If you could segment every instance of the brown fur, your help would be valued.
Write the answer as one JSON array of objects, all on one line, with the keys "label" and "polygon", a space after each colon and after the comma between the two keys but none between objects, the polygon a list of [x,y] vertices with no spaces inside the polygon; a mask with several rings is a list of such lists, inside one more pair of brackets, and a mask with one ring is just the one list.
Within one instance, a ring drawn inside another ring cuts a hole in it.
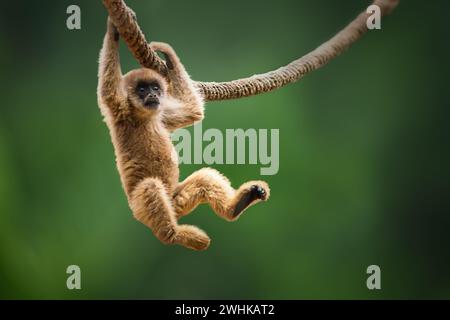
[{"label": "brown fur", "polygon": [[[254,181],[245,183],[237,190],[232,188],[228,179],[212,168],[204,168],[194,173],[179,184],[179,172],[176,152],[170,138],[170,132],[178,128],[185,127],[203,119],[203,107],[204,103],[174,51],[169,45],[162,43],[151,43],[152,49],[164,53],[169,71],[167,78],[163,77],[155,71],[145,68],[134,70],[122,76],[118,51],[118,35],[112,23],[108,20],[108,27],[100,55],[98,97],[99,106],[110,132],[115,151],[117,165],[123,186],[135,218],[150,228],[160,241],[167,244],[179,244],[195,250],[205,250],[211,241],[205,232],[194,226],[178,224],[177,220],[188,214],[201,203],[208,203],[219,216],[230,221],[236,220],[245,209],[254,204],[269,197],[269,187],[264,181]],[[157,81],[161,87],[160,108],[150,109],[144,107],[135,92],[136,85],[140,80]]]}]

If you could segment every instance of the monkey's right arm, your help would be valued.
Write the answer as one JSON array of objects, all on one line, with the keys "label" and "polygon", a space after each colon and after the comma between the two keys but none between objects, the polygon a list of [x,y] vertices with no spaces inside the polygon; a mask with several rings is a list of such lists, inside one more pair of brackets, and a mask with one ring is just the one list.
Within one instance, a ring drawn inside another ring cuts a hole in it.
[{"label": "monkey's right arm", "polygon": [[108,17],[107,30],[100,54],[99,65],[98,97],[100,102],[105,105],[113,111],[117,111],[117,110],[123,101],[123,95],[120,87],[122,75],[121,71],[119,54],[118,50],[119,46],[119,34],[117,30],[110,19]]},{"label": "monkey's right arm", "polygon": [[179,103],[169,104],[167,108],[163,111],[162,121],[170,131],[180,128],[192,125],[194,122],[202,120],[204,116],[204,103],[203,99],[190,78],[179,58],[171,46],[168,44],[160,42],[151,42],[150,45],[153,50],[163,53],[165,57],[166,64],[168,69],[168,73],[167,77],[169,81],[168,96],[178,100]]}]

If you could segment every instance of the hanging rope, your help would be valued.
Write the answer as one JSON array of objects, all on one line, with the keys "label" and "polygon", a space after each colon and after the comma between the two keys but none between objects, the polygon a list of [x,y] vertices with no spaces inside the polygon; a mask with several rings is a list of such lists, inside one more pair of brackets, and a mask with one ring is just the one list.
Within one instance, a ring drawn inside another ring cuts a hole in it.
[{"label": "hanging rope", "polygon": [[[366,23],[369,15],[364,11],[342,30],[329,40],[308,54],[276,70],[246,78],[225,82],[194,82],[206,101],[234,99],[255,95],[271,91],[293,82],[297,81],[307,74],[321,67],[342,53],[365,34],[368,30]],[[136,18],[132,12],[126,5],[123,0],[102,0],[113,22],[117,28],[121,36],[139,63],[145,67],[156,70],[163,74],[167,73],[165,63],[149,46],[145,36],[138,25]],[[400,0],[376,0],[372,3],[380,7],[382,16],[390,14],[398,4]]]}]

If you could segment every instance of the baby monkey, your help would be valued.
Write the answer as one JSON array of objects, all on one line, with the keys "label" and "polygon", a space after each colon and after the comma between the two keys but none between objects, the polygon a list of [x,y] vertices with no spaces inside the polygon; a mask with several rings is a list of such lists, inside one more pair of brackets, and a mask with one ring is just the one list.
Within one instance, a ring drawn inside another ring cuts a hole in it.
[{"label": "baby monkey", "polygon": [[232,188],[228,179],[214,169],[204,168],[195,172],[183,181],[179,183],[178,156],[170,138],[170,133],[176,129],[192,125],[204,118],[204,103],[201,96],[194,86],[190,78],[175,52],[168,44],[155,42],[150,43],[152,49],[163,54],[168,68],[168,76],[163,76],[155,71],[144,68],[134,70],[122,76],[118,49],[119,45],[119,34],[108,17],[107,29],[100,55],[99,66],[98,101],[101,112],[109,129],[116,156],[116,161],[122,184],[134,217],[151,229],[156,237],[165,244],[178,244],[194,250],[203,250],[208,248],[211,240],[204,231],[192,225],[178,224],[178,220],[189,213],[202,203],[208,203],[217,215],[229,221],[235,221],[246,208],[260,201],[268,199],[270,190],[264,181],[251,181],[243,184],[236,190]]}]

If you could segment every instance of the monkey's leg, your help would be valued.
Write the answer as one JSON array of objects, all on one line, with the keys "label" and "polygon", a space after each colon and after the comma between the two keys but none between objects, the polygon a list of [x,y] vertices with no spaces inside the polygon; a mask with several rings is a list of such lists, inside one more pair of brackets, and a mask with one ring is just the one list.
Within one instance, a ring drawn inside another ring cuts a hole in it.
[{"label": "monkey's leg", "polygon": [[173,203],[176,213],[177,218],[187,215],[201,203],[208,203],[219,216],[227,220],[232,221],[236,220],[246,208],[260,201],[268,200],[270,190],[266,182],[262,181],[252,181],[244,183],[240,188],[236,190],[231,187],[229,180],[217,171],[210,168],[204,168],[195,172],[176,187],[173,196]]},{"label": "monkey's leg", "polygon": [[203,250],[207,249],[210,243],[210,239],[205,232],[194,226],[190,225],[178,225],[175,213],[172,206],[171,201],[162,182],[156,178],[146,178],[139,183],[133,191],[130,198],[130,206],[136,219],[151,229],[156,237],[163,243],[168,244],[178,244],[194,250]]}]

